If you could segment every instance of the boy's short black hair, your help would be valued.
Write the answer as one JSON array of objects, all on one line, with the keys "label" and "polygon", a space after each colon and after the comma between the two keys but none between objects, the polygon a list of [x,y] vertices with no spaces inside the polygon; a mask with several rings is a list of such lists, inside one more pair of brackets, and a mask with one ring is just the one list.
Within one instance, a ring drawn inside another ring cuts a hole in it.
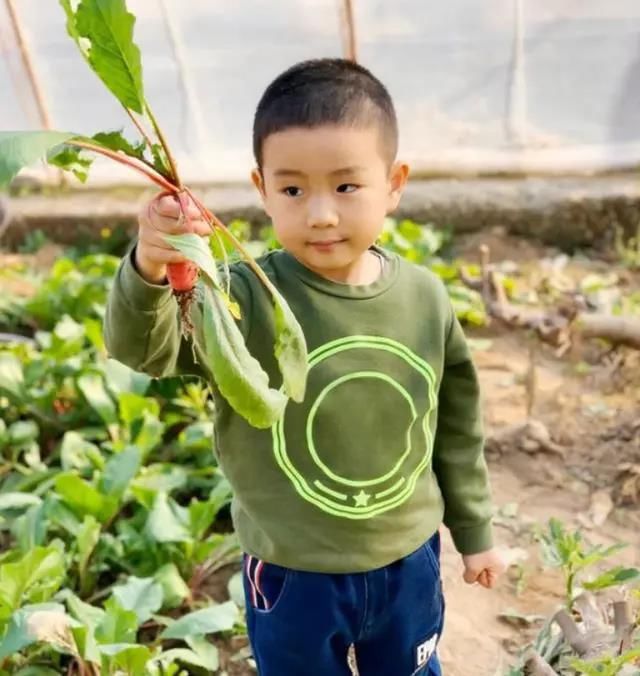
[{"label": "boy's short black hair", "polygon": [[293,127],[313,127],[336,124],[360,127],[376,124],[380,131],[381,147],[386,160],[391,164],[396,156],[398,144],[398,126],[393,102],[385,86],[366,68],[349,60],[336,58],[324,58],[300,62],[279,75],[266,89],[256,109],[253,128],[253,151],[258,167],[262,167],[264,141],[271,134]]}]

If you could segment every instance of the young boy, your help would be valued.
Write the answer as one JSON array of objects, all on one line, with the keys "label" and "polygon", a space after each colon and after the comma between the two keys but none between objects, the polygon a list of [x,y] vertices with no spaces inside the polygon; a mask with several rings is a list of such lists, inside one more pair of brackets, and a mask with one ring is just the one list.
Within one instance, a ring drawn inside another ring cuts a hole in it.
[{"label": "young boy", "polygon": [[[266,255],[258,262],[288,301],[303,328],[309,348],[309,379],[304,403],[288,405],[282,420],[268,431],[251,428],[216,392],[216,455],[234,490],[233,517],[243,550],[249,634],[260,676],[348,676],[347,652],[354,644],[360,676],[404,676],[441,673],[435,649],[442,632],[444,607],[439,570],[439,525],[447,524],[465,565],[464,581],[492,587],[503,566],[492,545],[490,492],[483,449],[478,383],[466,343],[441,282],[429,272],[375,246],[385,218],[398,204],[409,173],[407,165],[396,160],[398,133],[394,108],[386,88],[365,68],[339,58],[301,62],[280,75],[266,90],[256,110],[253,141],[257,167],[251,174],[283,249]],[[198,339],[199,307],[194,308],[196,360],[191,345],[181,338],[175,302],[166,281],[166,264],[184,260],[162,240],[162,234],[181,232],[177,205],[171,197],[154,198],[140,213],[138,242],[119,269],[106,316],[105,339],[111,355],[132,367],[158,377],[181,373],[201,374],[202,352]],[[232,294],[241,306],[240,326],[249,347],[277,386],[278,372],[273,353],[274,331],[271,300],[249,268],[243,263],[232,266]],[[193,209],[196,231],[205,236],[209,231]]]}]

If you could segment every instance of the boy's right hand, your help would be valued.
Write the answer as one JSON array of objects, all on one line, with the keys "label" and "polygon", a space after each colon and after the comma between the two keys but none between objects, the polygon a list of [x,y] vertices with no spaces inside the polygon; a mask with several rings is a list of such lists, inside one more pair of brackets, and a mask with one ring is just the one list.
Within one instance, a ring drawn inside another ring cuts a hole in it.
[{"label": "boy's right hand", "polygon": [[185,257],[164,240],[164,235],[184,234],[189,231],[204,236],[210,235],[209,225],[205,222],[199,210],[191,199],[187,198],[189,206],[188,214],[191,221],[191,228],[187,230],[177,198],[162,192],[143,206],[138,215],[139,231],[135,254],[135,264],[138,271],[145,280],[154,284],[161,284],[166,282],[166,264],[186,262]]}]

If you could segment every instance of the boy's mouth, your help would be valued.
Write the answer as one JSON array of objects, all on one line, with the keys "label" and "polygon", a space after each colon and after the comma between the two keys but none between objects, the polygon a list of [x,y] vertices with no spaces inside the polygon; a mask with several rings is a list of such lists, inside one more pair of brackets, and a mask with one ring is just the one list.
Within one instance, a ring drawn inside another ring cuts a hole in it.
[{"label": "boy's mouth", "polygon": [[319,251],[329,251],[339,244],[341,244],[347,240],[344,238],[337,238],[335,239],[327,240],[313,241],[307,242],[309,246]]}]

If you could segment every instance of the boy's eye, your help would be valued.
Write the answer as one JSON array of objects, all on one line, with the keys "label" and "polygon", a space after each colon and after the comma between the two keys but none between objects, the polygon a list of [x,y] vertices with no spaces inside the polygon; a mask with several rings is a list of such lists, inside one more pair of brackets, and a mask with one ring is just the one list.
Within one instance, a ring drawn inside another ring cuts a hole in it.
[{"label": "boy's eye", "polygon": [[342,184],[338,186],[337,191],[340,193],[349,193],[353,192],[358,189],[359,186],[355,184],[350,184],[346,183],[348,184]]},{"label": "boy's eye", "polygon": [[295,186],[288,186],[283,189],[280,191],[284,194],[291,197],[296,197],[301,196],[302,192],[303,191],[299,188]]}]

